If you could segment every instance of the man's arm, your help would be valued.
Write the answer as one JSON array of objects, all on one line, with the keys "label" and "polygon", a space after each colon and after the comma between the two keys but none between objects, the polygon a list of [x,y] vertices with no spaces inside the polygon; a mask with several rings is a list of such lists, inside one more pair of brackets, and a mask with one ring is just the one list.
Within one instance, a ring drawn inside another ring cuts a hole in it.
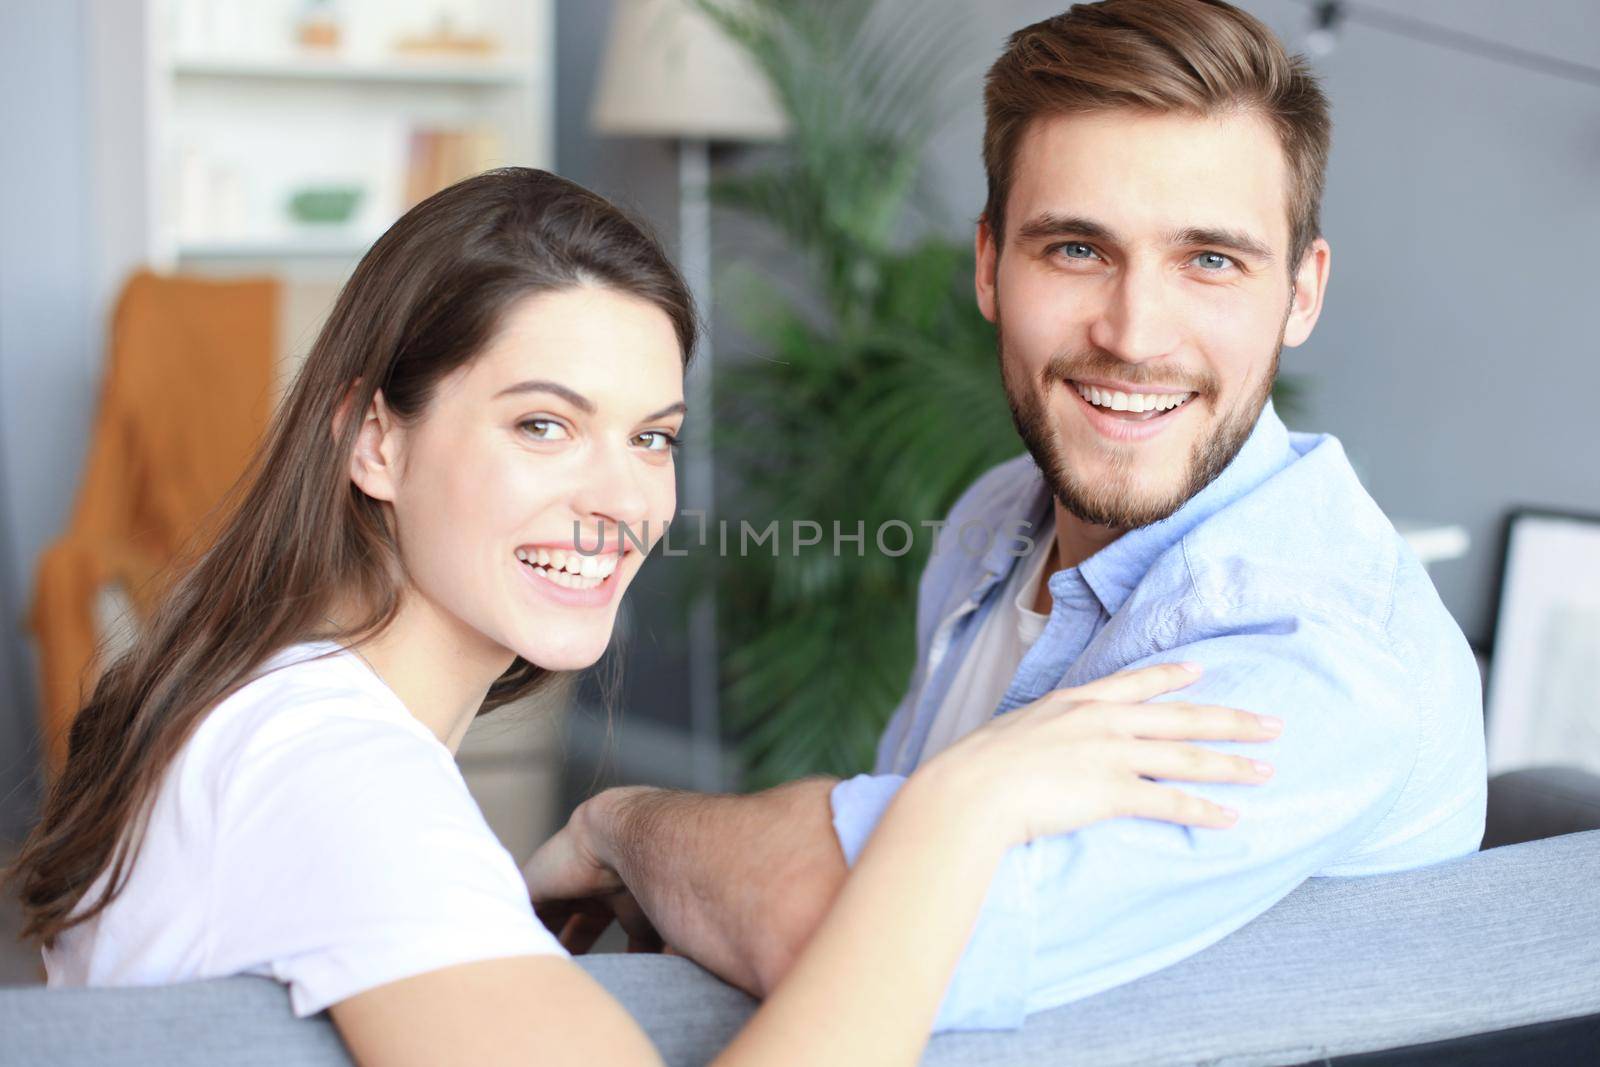
[{"label": "man's arm", "polygon": [[809,778],[749,796],[709,795],[636,787],[609,790],[582,804],[569,825],[531,861],[525,873],[536,901],[605,894],[626,886],[667,944],[727,981],[759,996],[765,996],[788,969],[833,901],[849,870],[831,821],[830,799],[834,778]]}]

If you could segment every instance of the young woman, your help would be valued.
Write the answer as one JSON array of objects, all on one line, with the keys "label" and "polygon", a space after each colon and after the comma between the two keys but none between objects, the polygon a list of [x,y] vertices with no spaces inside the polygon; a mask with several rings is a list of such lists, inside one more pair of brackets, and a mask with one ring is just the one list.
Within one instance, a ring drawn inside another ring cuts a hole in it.
[{"label": "young woman", "polygon": [[[681,382],[696,323],[684,285],[655,242],[603,199],[545,172],[510,168],[463,181],[416,206],[375,244],[347,283],[212,545],[179,579],[131,652],[109,666],[72,725],[69,759],[12,871],[32,935],[42,939],[51,986],[157,984],[247,973],[286,983],[296,1016],[328,1010],[357,1062],[373,1065],[518,1062],[657,1063],[646,1036],[538,922],[517,868],[476,809],[452,758],[473,717],[596,660],[607,646],[619,600],[646,555],[618,527],[657,539],[675,507],[673,445],[685,414]],[[1193,672],[1173,665],[1122,675],[1050,696],[975,733],[919,770],[898,796],[829,914],[791,972],[717,1063],[892,1063],[916,1059],[996,864],[1007,847],[1114,816],[1140,816],[1221,829],[1231,822],[1216,806],[1142,776],[1256,783],[1247,761],[1178,739],[1264,740],[1272,736],[1247,712],[1143,700],[1186,684]],[[1096,769],[1086,777],[1061,773],[1072,759]]]}]

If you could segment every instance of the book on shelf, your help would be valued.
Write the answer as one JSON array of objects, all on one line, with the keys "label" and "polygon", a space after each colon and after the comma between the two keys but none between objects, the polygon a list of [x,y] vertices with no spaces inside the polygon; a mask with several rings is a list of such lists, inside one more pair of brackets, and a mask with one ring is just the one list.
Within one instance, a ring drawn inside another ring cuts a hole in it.
[{"label": "book on shelf", "polygon": [[406,181],[406,208],[410,207],[450,184],[500,164],[503,160],[501,138],[497,131],[488,127],[415,127],[410,132]]}]

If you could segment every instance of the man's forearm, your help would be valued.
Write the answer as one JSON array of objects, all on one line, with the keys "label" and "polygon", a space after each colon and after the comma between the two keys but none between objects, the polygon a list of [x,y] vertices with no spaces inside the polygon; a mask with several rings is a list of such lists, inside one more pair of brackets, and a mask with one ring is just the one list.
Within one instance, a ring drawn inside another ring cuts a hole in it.
[{"label": "man's forearm", "polygon": [[731,983],[763,996],[787,969],[831,904],[848,870],[832,827],[829,797],[834,779],[810,778],[750,796],[710,795],[652,789],[619,789],[606,792],[583,805],[584,828],[597,857],[616,871],[668,944]]}]

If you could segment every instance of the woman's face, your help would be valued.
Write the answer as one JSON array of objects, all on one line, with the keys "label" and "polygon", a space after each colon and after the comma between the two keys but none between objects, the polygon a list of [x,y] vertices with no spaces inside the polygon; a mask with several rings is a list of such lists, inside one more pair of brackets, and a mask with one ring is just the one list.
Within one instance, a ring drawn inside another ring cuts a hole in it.
[{"label": "woman's face", "polygon": [[420,420],[384,432],[392,462],[392,498],[401,555],[414,593],[468,642],[476,636],[549,670],[572,670],[593,664],[607,647],[621,596],[675,511],[674,445],[684,416],[682,355],[669,316],[648,301],[603,287],[586,286],[528,297],[511,308],[498,334],[480,356],[444,380]]}]

